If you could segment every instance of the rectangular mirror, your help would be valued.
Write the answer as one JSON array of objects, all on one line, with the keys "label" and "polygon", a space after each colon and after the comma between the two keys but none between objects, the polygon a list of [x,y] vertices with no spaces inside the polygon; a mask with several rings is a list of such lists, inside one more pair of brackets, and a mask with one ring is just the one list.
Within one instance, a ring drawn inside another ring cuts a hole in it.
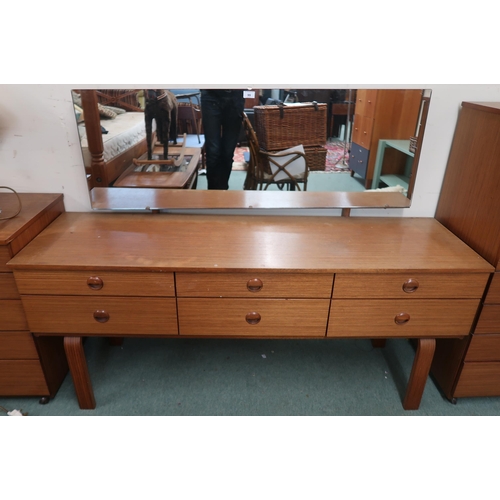
[{"label": "rectangular mirror", "polygon": [[[303,208],[408,207],[412,196],[431,92],[423,89],[273,89],[238,89],[244,104],[229,180],[229,190],[208,190],[206,148],[202,99],[209,88],[132,89],[73,89],[72,94],[86,177],[93,208],[105,210],[143,210],[221,208]],[[168,141],[168,156],[164,158],[164,143],[157,119],[152,119],[151,151],[149,155],[145,108],[152,97],[165,95],[165,89],[173,94],[175,114],[174,140]],[[275,156],[297,147],[302,151],[299,155]]]}]

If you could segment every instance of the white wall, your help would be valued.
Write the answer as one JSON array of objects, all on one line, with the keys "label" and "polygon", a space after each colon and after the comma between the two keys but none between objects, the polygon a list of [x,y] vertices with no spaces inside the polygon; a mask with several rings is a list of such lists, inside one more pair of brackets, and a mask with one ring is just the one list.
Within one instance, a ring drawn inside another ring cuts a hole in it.
[{"label": "white wall", "polygon": [[[51,192],[64,193],[66,211],[87,211],[91,210],[70,92],[72,88],[95,88],[95,85],[69,84],[35,84],[21,85],[0,85],[0,185],[10,187],[19,192]],[[361,211],[359,215],[400,215],[414,217],[433,217],[435,210],[460,107],[461,101],[500,101],[500,85],[478,85],[456,84],[366,85],[360,84],[339,85],[325,84],[298,85],[302,87],[373,88],[432,88],[432,94],[426,130],[411,209],[389,211],[381,210]],[[160,83],[160,87],[197,87],[201,84],[172,85]],[[101,85],[110,88],[120,88],[137,87],[133,85]],[[290,88],[295,85],[282,83],[271,86]],[[262,84],[233,86],[238,87],[252,86],[256,88],[264,88]]]}]

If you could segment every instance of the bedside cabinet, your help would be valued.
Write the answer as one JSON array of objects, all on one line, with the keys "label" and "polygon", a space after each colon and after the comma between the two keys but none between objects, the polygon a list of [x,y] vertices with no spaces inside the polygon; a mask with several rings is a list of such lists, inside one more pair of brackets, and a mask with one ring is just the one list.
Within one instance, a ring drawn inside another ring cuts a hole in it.
[{"label": "bedside cabinet", "polygon": [[[29,330],[21,300],[12,271],[8,267],[6,263],[64,211],[63,196],[59,194],[18,194],[22,207],[21,212],[14,218],[0,221],[0,396],[40,396],[43,403],[55,395],[68,371],[62,340],[55,338],[35,339]],[[14,193],[0,193],[1,218],[16,214],[20,202]]]}]

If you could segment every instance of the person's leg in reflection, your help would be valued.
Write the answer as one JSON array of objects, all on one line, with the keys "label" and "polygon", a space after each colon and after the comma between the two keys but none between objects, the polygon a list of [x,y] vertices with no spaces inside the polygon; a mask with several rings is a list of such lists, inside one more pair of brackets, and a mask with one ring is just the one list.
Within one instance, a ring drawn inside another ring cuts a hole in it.
[{"label": "person's leg in reflection", "polygon": [[205,145],[208,189],[227,190],[232,169],[234,153],[242,127],[244,105],[243,90],[203,90],[201,94],[201,100],[202,118],[205,137]]}]

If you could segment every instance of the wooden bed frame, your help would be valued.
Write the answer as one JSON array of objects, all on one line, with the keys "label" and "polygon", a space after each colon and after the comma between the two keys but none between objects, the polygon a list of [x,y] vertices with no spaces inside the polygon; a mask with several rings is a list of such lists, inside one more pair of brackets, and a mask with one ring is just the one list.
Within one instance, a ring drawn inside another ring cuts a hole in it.
[{"label": "wooden bed frame", "polygon": [[[91,155],[91,163],[90,167],[86,166],[87,179],[89,190],[95,187],[108,187],[131,165],[134,158],[138,158],[147,151],[147,146],[145,138],[137,144],[108,161],[104,160],[104,148],[101,129],[101,122],[98,105],[100,95],[108,98],[109,100],[102,104],[118,105],[130,111],[144,111],[121,100],[116,97],[108,96],[96,90],[81,90],[80,92],[89,151]],[[122,99],[130,94],[122,94]]]}]

